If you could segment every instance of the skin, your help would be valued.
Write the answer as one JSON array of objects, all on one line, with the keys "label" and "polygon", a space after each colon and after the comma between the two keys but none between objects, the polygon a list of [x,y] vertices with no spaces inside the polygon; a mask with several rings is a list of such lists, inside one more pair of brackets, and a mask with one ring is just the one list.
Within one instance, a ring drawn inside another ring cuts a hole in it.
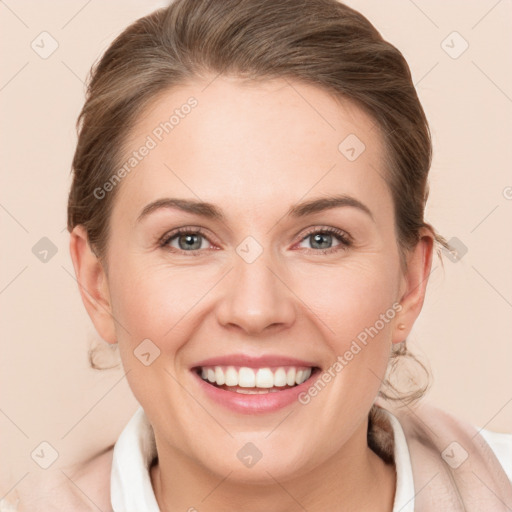
[{"label": "skin", "polygon": [[[102,264],[89,247],[83,226],[76,226],[71,235],[70,249],[84,304],[99,334],[109,343],[118,343],[128,382],[154,428],[159,460],[150,472],[155,494],[162,510],[187,510],[194,506],[202,512],[228,510],[264,511],[331,510],[392,511],[395,483],[394,467],[386,464],[366,445],[367,417],[385,374],[392,344],[405,340],[422,308],[432,260],[433,234],[425,228],[416,247],[407,254],[407,270],[401,270],[391,192],[385,180],[383,140],[373,120],[352,103],[337,101],[325,91],[313,86],[278,79],[251,85],[222,75],[209,83],[196,82],[161,94],[131,130],[125,153],[138,149],[161,121],[193,95],[199,103],[120,183],[111,217],[106,263]],[[189,368],[202,359],[234,353],[284,355],[308,360],[325,370],[350,347],[352,340],[398,302],[402,309],[307,406],[295,403],[277,412],[249,415],[233,412],[209,400],[199,388]],[[138,222],[139,213],[152,201],[168,197],[200,200],[215,204],[225,214],[224,222],[173,209],[159,209]],[[285,214],[296,203],[336,194],[348,194],[368,206],[374,219],[354,206],[338,207],[295,219]],[[195,257],[174,239],[166,250],[157,241],[174,228],[202,226],[205,235]],[[347,249],[334,235],[324,234],[335,251],[324,255],[306,229],[335,227],[349,234],[354,243]],[[337,148],[349,134],[355,134],[365,143],[366,150],[352,163]],[[150,339],[162,351],[152,364],[145,366],[132,353],[144,339]],[[253,263],[246,262],[235,250],[248,235],[256,239],[264,251]],[[246,468],[235,455],[248,442],[255,444],[264,456],[255,466]]]}]

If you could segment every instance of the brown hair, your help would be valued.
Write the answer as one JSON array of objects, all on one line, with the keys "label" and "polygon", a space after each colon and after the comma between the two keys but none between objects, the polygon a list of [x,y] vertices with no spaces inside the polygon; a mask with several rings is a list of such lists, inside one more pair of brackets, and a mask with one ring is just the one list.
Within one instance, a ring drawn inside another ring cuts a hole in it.
[{"label": "brown hair", "polygon": [[[341,100],[353,101],[373,117],[385,143],[385,174],[394,202],[397,239],[401,256],[418,242],[420,228],[431,229],[437,244],[437,254],[441,256],[441,246],[449,249],[449,245],[423,217],[428,193],[427,178],[431,163],[432,147],[428,123],[414,87],[408,65],[399,50],[385,40],[368,20],[358,12],[335,0],[176,0],[168,6],[136,21],[118,36],[91,71],[85,104],[77,122],[79,137],[73,161],[73,177],[68,206],[68,230],[81,223],[86,228],[90,245],[100,259],[105,260],[109,218],[117,187],[100,200],[93,193],[111,178],[120,162],[121,153],[131,128],[143,110],[160,94],[176,86],[222,74],[250,81],[284,78],[316,85]],[[422,395],[425,386],[407,395],[399,395],[390,384],[391,393],[380,392],[382,397],[412,401]],[[392,355],[390,367],[394,366],[397,357],[409,355],[404,341]]]}]

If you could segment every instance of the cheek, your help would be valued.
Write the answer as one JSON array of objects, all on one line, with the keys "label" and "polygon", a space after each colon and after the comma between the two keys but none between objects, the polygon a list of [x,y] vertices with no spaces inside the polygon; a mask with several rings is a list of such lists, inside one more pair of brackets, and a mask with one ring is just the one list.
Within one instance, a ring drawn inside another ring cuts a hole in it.
[{"label": "cheek", "polygon": [[197,326],[198,319],[202,317],[204,306],[208,293],[214,286],[219,277],[212,269],[196,267],[173,267],[164,263],[156,263],[143,258],[124,259],[113,271],[110,280],[112,306],[115,318],[124,327],[116,326],[121,348],[123,344],[133,349],[145,339],[153,340],[162,350],[169,354],[176,353],[191,335],[191,331]]},{"label": "cheek", "polygon": [[170,288],[162,286],[162,282],[155,280],[154,276],[146,272],[138,274],[127,272],[124,278],[119,277],[115,285],[110,287],[113,291],[112,302],[114,314],[129,332],[129,336],[134,341],[141,336],[147,338],[160,336],[165,326],[169,329],[172,324],[173,313],[176,309],[176,304],[172,301],[176,294]]},{"label": "cheek", "polygon": [[149,406],[148,400],[158,402],[172,396],[176,402],[173,406],[179,408],[180,388],[173,378],[181,364],[180,351],[190,337],[193,329],[190,322],[194,308],[209,287],[197,282],[192,271],[182,269],[178,271],[160,265],[142,264],[142,258],[138,261],[125,259],[111,275],[111,297],[114,315],[117,321],[116,329],[121,360],[132,392],[139,401]]},{"label": "cheek", "polygon": [[[348,415],[352,411],[363,411],[370,406],[380,387],[388,366],[391,347],[392,331],[393,322],[399,307],[397,303],[397,278],[398,267],[393,265],[389,259],[386,265],[381,253],[349,262],[348,260],[337,268],[324,269],[306,282],[298,293],[319,319],[316,323],[322,334],[323,340],[330,353],[328,366],[325,370],[329,373],[330,398],[333,402],[333,410],[338,411],[341,406]],[[345,415],[337,414],[340,418]]]},{"label": "cheek", "polygon": [[[215,294],[220,293],[221,287],[215,287],[224,271],[219,266],[189,264],[173,265],[140,255],[131,250],[118,250],[111,253],[112,261],[118,262],[109,273],[109,284],[114,317],[118,321],[117,330],[124,343],[133,347],[145,339],[153,340],[162,346],[165,342],[166,353],[176,351],[192,329],[204,315],[215,310],[215,305],[207,299],[208,291],[216,288]],[[291,263],[283,276],[294,294],[283,293],[283,300],[296,301],[296,308],[307,322],[315,322],[318,328],[325,333],[325,338],[337,354],[344,352],[345,346],[367,328],[373,326],[380,316],[391,308],[396,297],[398,258],[386,253],[380,247],[376,251],[350,255],[336,263],[322,265],[308,261],[296,261]],[[382,332],[390,331],[388,322]],[[301,324],[302,319],[297,316],[296,321]],[[229,294],[229,287],[223,291]]]},{"label": "cheek", "polygon": [[[322,322],[326,333],[338,354],[349,342],[367,329],[376,324],[380,334],[384,336],[390,331],[392,321],[396,312],[393,306],[396,300],[397,283],[396,272],[390,271],[391,266],[386,266],[382,260],[382,255],[374,255],[342,264],[338,267],[319,268],[307,278],[297,283],[297,294]],[[379,319],[387,314],[384,323]]]}]

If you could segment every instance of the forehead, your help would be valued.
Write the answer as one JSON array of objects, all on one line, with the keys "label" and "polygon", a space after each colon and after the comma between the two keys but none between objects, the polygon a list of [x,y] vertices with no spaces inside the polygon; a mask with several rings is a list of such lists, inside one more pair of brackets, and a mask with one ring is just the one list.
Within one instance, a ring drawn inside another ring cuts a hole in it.
[{"label": "forehead", "polygon": [[338,100],[324,90],[312,85],[281,79],[249,83],[233,78],[219,76],[208,81],[196,82],[161,93],[137,120],[125,144],[124,163],[144,145],[149,148],[123,180],[119,196],[129,196],[131,201],[142,204],[160,195],[194,197],[213,202],[228,200],[232,207],[248,208],[283,203],[283,208],[305,196],[337,192],[355,195],[377,203],[389,201],[389,193],[384,179],[384,147],[376,122],[352,102]]}]

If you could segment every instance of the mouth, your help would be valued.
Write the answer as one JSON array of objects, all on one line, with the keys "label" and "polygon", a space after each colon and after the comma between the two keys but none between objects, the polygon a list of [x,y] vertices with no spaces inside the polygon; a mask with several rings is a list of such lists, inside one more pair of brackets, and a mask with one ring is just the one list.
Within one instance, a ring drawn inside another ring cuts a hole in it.
[{"label": "mouth", "polygon": [[198,361],[190,369],[200,395],[212,403],[237,414],[262,414],[276,412],[299,403],[299,396],[309,388],[320,375],[321,368],[311,360],[303,359],[277,354],[262,354],[256,355],[240,353],[219,356]]},{"label": "mouth", "polygon": [[214,387],[225,391],[247,395],[258,395],[283,392],[301,386],[315,376],[321,369],[315,366],[284,366],[272,367],[268,366],[264,367],[232,366],[220,365],[211,365],[209,366],[199,366],[192,369],[204,382]]}]

